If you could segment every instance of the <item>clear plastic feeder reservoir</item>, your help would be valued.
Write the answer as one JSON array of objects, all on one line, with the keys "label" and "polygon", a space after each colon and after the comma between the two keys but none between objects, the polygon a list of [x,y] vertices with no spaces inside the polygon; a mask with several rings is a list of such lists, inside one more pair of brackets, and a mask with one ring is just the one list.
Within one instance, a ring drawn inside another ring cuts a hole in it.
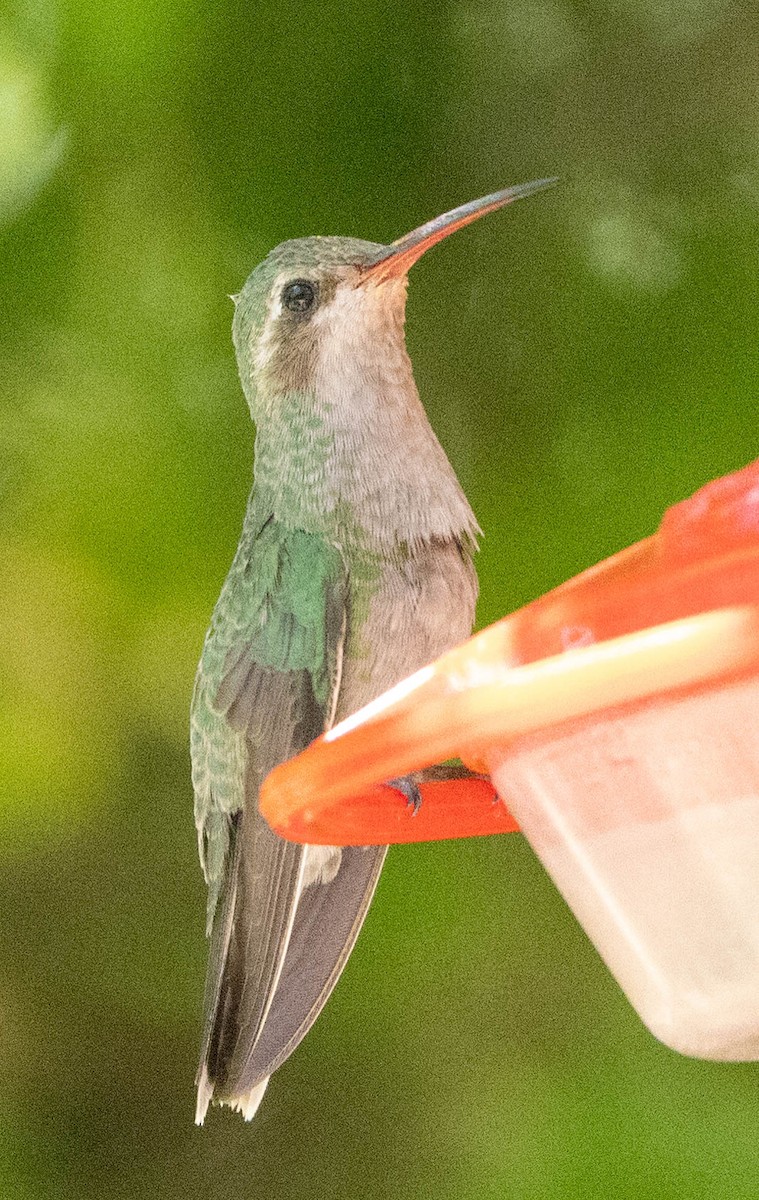
[{"label": "clear plastic feeder reservoir", "polygon": [[540,859],[648,1028],[658,1039],[681,1053],[705,1058],[742,1060],[759,1058],[759,726],[759,682],[756,677],[676,700],[660,699],[575,721],[549,734],[536,734],[487,755],[492,778]]}]

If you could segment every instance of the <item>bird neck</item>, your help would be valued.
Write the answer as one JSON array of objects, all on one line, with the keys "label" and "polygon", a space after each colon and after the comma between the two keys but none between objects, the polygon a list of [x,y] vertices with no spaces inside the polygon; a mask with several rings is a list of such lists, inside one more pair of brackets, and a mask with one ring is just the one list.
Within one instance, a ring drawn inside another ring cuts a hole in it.
[{"label": "bird neck", "polygon": [[351,544],[383,554],[405,544],[412,548],[429,541],[455,537],[474,542],[479,531],[476,519],[423,410],[405,350],[400,363],[396,357],[393,370],[380,372],[356,369],[356,356],[346,355],[331,364],[329,377],[317,375],[311,387],[303,391],[289,391],[258,407],[255,459],[255,493],[257,503],[286,525],[319,533],[350,549]]}]

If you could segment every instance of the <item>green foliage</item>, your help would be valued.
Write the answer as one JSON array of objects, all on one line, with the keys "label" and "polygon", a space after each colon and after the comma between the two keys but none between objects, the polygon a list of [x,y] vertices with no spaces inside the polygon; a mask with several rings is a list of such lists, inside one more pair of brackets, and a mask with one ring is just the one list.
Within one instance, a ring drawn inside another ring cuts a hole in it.
[{"label": "green foliage", "polygon": [[202,1132],[192,1126],[194,1074],[204,971],[204,888],[195,853],[186,719],[202,634],[235,550],[249,485],[253,432],[236,376],[227,298],[276,242],[319,232],[388,241],[450,206],[505,185],[558,173],[561,186],[457,235],[414,270],[409,303],[409,342],[422,397],[482,523],[482,625],[653,529],[664,507],[756,456],[756,212],[759,189],[755,67],[759,38],[753,7],[720,0],[590,2],[454,0],[449,4],[147,0],[17,0],[0,38],[0,235],[6,315],[0,325],[0,708],[2,959],[0,978],[0,1193],[11,1198],[278,1197],[703,1197],[756,1195],[756,1067],[688,1062],[657,1045],[643,1029],[519,837],[394,851],[363,934],[335,995],[304,1045],[275,1078],[255,1126],[215,1113]]}]

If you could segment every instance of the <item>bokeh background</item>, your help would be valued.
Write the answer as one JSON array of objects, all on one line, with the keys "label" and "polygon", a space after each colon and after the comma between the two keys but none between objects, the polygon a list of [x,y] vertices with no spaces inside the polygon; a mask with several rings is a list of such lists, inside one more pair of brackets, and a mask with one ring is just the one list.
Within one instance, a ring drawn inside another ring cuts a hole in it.
[{"label": "bokeh background", "polygon": [[228,296],[274,243],[306,233],[337,233],[387,241],[450,206],[507,184],[556,173],[562,185],[459,234],[414,268],[407,335],[422,396],[483,524],[481,625],[654,529],[663,508],[756,456],[759,158],[759,9],[727,0],[446,0],[429,3],[323,0],[10,0],[0,36],[0,235],[4,314],[0,323],[0,1195],[5,1200],[120,1198],[473,1197],[756,1197],[759,1067],[691,1062],[658,1045],[639,1023],[520,836],[394,849],[357,949],[323,1017],[275,1079],[255,1124],[215,1110],[202,1131],[193,1127],[193,1086],[204,969],[203,896],[192,823],[186,724],[193,674],[207,620],[235,547],[250,480],[253,437],[232,357]]}]

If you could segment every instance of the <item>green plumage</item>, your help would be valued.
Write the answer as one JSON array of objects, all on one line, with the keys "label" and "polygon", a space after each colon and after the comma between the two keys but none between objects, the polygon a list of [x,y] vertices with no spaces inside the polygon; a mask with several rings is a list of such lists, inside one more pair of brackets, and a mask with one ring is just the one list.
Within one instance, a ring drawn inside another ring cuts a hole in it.
[{"label": "green plumage", "polygon": [[267,743],[266,709],[277,709],[277,691],[263,698],[265,707],[245,717],[239,704],[244,689],[250,694],[255,676],[269,680],[272,672],[277,672],[277,686],[289,708],[277,715],[278,722],[297,726],[296,704],[308,700],[307,712],[316,707],[325,713],[334,674],[343,605],[345,569],[339,552],[322,537],[286,527],[270,518],[263,518],[252,496],[240,544],[213,614],[197,675],[191,714],[191,747],[196,820],[201,858],[208,886],[208,920],[210,929],[222,885],[230,834],[230,817],[244,808],[246,777],[251,770],[260,775],[275,765],[272,742]]},{"label": "green plumage", "polygon": [[192,711],[192,756],[200,853],[209,888],[208,917],[212,941],[206,989],[206,1016],[198,1080],[197,1120],[202,1121],[211,1098],[238,1107],[248,1119],[255,1113],[270,1075],[286,1059],[319,1015],[355,943],[381,870],[386,847],[306,847],[277,838],[259,814],[258,797],[263,776],[331,726],[469,635],[478,591],[472,558],[479,527],[419,400],[404,340],[406,272],[415,259],[447,233],[543,184],[491,195],[428,223],[390,247],[352,239],[310,238],[282,244],[253,271],[236,302],[233,334],[241,381],[256,427],[256,480],[238,550],[213,616],[197,678]]},{"label": "green plumage", "polygon": [[[237,300],[234,333],[241,378],[256,426],[255,482],[237,552],[213,615],[194,688],[191,740],[199,850],[208,886],[208,924],[211,940],[198,1094],[198,1120],[213,1096],[253,1115],[269,1075],[292,1051],[323,1007],[355,942],[379,875],[386,848],[302,847],[277,838],[259,815],[258,794],[264,776],[329,727],[469,633],[477,589],[471,559],[477,523],[418,400],[403,337],[405,280],[364,290],[360,273],[384,248],[347,239],[308,239],[279,247],[252,274]],[[306,279],[316,301],[306,316],[283,303],[290,281]]]},{"label": "green plumage", "polygon": [[[363,290],[360,273],[384,248],[342,239],[307,239],[280,247],[253,273],[237,301],[234,334],[242,383],[256,424],[255,481],[239,545],[206,638],[195,687],[191,738],[196,819],[201,859],[208,886],[208,925],[212,940],[206,991],[206,1016],[198,1084],[198,1120],[213,1096],[253,1115],[268,1077],[296,1046],[328,998],[356,939],[379,875],[386,848],[302,847],[274,836],[258,812],[259,785],[271,769],[302,749],[326,729],[471,631],[477,584],[471,562],[477,523],[418,400],[403,337],[405,281]],[[289,285],[306,275],[315,303],[306,317],[283,303]]]}]

